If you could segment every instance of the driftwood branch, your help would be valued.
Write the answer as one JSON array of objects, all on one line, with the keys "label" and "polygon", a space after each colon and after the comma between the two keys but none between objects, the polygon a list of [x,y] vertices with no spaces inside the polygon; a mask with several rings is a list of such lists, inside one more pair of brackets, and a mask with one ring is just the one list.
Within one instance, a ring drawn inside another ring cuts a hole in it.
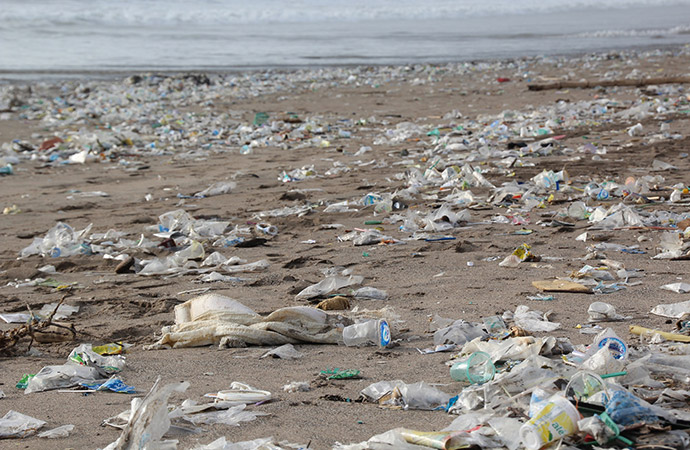
[{"label": "driftwood branch", "polygon": [[536,84],[529,84],[527,88],[531,91],[536,91],[560,89],[575,88],[592,88],[600,86],[604,87],[621,86],[628,86],[639,87],[663,84],[685,84],[690,83],[690,77],[686,76],[679,76],[675,77],[648,78],[638,79],[625,79],[603,80],[575,81],[562,81],[550,83]]},{"label": "driftwood branch", "polygon": [[29,349],[34,340],[41,342],[45,342],[48,340],[41,336],[51,333],[50,327],[66,329],[71,334],[73,339],[76,335],[76,331],[73,326],[67,326],[58,324],[52,322],[55,315],[67,296],[66,294],[59,302],[51,314],[47,317],[43,319],[37,318],[33,313],[30,307],[27,305],[31,317],[28,322],[18,327],[11,330],[0,332],[0,355],[8,355],[12,353],[15,347],[24,337],[30,337]]}]

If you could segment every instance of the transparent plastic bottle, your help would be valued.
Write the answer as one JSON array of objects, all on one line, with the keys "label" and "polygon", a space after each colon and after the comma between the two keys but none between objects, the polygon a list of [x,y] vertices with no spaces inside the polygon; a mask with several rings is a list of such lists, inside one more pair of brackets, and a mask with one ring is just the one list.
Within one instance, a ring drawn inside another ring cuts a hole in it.
[{"label": "transparent plastic bottle", "polygon": [[355,324],[348,326],[343,329],[343,340],[346,346],[376,345],[380,347],[385,347],[389,345],[391,341],[390,327],[385,319],[373,320]]}]

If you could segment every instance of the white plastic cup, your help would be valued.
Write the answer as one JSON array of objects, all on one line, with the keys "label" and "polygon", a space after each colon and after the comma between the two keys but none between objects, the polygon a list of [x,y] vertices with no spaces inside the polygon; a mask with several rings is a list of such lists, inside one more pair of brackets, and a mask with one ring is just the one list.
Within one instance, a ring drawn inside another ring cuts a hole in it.
[{"label": "white plastic cup", "polygon": [[484,352],[479,351],[473,353],[468,357],[457,362],[450,368],[450,377],[456,381],[465,381],[471,384],[482,384],[492,380],[495,374],[495,368],[490,355]]},{"label": "white plastic cup", "polygon": [[355,324],[348,326],[343,329],[343,340],[346,346],[377,345],[380,347],[387,347],[391,341],[391,334],[389,325],[385,319],[371,320],[364,322]]},{"label": "white plastic cup", "polygon": [[537,450],[552,442],[567,436],[573,434],[577,431],[577,423],[581,417],[576,407],[565,398],[556,394],[551,397],[546,405],[533,417],[520,428],[520,435],[523,445],[529,450]]}]

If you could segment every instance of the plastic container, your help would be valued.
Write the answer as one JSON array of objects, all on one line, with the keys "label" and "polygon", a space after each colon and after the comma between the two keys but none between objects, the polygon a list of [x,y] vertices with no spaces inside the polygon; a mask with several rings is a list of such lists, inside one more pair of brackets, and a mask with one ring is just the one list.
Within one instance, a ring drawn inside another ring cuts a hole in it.
[{"label": "plastic container", "polygon": [[578,401],[588,402],[592,396],[603,396],[602,400],[608,400],[609,396],[606,384],[602,378],[596,373],[588,371],[579,371],[572,376],[565,389],[566,397]]},{"label": "plastic container", "polygon": [[450,375],[453,380],[458,381],[465,381],[471,384],[482,384],[492,380],[495,374],[495,367],[489,354],[480,351],[473,353],[468,357],[455,363],[450,370]]},{"label": "plastic container", "polygon": [[577,430],[577,423],[581,417],[578,411],[573,404],[563,397],[559,395],[555,395],[550,398],[548,403],[533,417],[520,428],[520,435],[523,445],[529,450],[537,450],[552,442],[569,435],[574,434]]},{"label": "plastic container", "polygon": [[596,353],[601,348],[608,347],[616,360],[623,360],[627,359],[628,348],[625,342],[610,328],[607,328],[596,336],[592,346],[589,351],[590,355]]},{"label": "plastic container", "polygon": [[355,324],[348,326],[343,329],[343,340],[346,346],[377,345],[380,347],[385,347],[389,345],[391,341],[391,335],[389,325],[385,319],[371,320],[364,322]]}]

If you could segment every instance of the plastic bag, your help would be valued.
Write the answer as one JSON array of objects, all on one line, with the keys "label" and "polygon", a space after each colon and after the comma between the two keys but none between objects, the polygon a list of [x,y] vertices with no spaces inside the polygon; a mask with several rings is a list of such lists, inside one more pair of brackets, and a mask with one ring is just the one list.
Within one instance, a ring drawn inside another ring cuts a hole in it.
[{"label": "plastic bag", "polygon": [[615,391],[606,407],[606,412],[615,423],[622,426],[627,426],[642,423],[646,424],[659,422],[659,418],[652,409],[647,402],[635,396],[629,392],[624,390]]},{"label": "plastic bag", "polygon": [[519,305],[516,309],[513,318],[515,325],[530,332],[550,332],[554,331],[560,327],[560,323],[551,322],[544,318],[544,315],[541,311],[531,310],[526,305]]},{"label": "plastic bag", "polygon": [[348,286],[361,284],[363,280],[362,276],[352,275],[348,277],[331,276],[326,278],[318,283],[310,286],[304,289],[296,295],[295,299],[307,299],[324,296],[340,289]]},{"label": "plastic bag", "polygon": [[64,364],[66,365],[48,366],[44,367],[33,377],[29,381],[24,394],[55,389],[72,387],[84,383],[93,382],[103,378],[96,368],[71,364]]},{"label": "plastic bag", "polygon": [[68,361],[80,365],[96,368],[101,375],[108,376],[121,371],[125,366],[125,358],[121,355],[103,356],[93,351],[92,344],[82,344],[73,349],[68,358]]},{"label": "plastic bag", "polygon": [[246,404],[242,404],[230,408],[226,410],[216,411],[191,415],[187,415],[183,416],[183,419],[195,425],[203,424],[210,425],[215,424],[234,425],[238,425],[242,422],[255,420],[258,415],[265,415],[265,413],[261,413],[245,411]]},{"label": "plastic bag", "polygon": [[73,430],[75,426],[71,424],[65,425],[37,434],[39,438],[46,438],[51,439],[60,438],[64,438],[68,437]]},{"label": "plastic bag", "polygon": [[356,290],[352,295],[357,299],[362,299],[385,300],[388,298],[386,291],[371,287],[363,287]]},{"label": "plastic bag", "polygon": [[265,358],[270,356],[274,358],[284,359],[287,360],[298,359],[304,356],[304,354],[295,349],[295,347],[291,344],[285,344],[285,345],[275,348],[263,354],[260,358]]},{"label": "plastic bag", "polygon": [[690,300],[671,304],[664,304],[655,306],[651,311],[651,313],[659,316],[679,319],[687,315],[690,315]]},{"label": "plastic bag", "polygon": [[463,320],[457,320],[450,326],[437,330],[434,334],[434,345],[441,345],[449,343],[458,345],[462,345],[476,338],[486,336],[486,334],[481,328]]},{"label": "plastic bag", "polygon": [[[382,403],[382,398],[386,398],[383,404],[387,406],[397,406],[406,409],[434,409],[447,403],[451,396],[440,390],[431,386],[424,382],[420,382],[412,384],[407,384],[400,380],[393,381],[382,381],[372,384],[360,392],[371,401]],[[389,399],[384,397],[387,394],[391,394]]]},{"label": "plastic bag", "polygon": [[12,410],[9,410],[0,420],[0,438],[22,438],[30,436],[36,433],[40,428],[44,426],[46,422],[20,413]]},{"label": "plastic bag", "polygon": [[612,321],[618,321],[623,320],[630,319],[630,317],[623,316],[617,313],[614,306],[607,303],[601,302],[594,302],[588,307],[589,322]]},{"label": "plastic bag", "polygon": [[160,387],[160,377],[154,384],[150,391],[143,399],[139,398],[132,399],[129,419],[120,436],[116,441],[107,446],[104,450],[120,450],[154,448],[176,448],[176,440],[172,446],[170,441],[161,441],[162,436],[170,429],[170,419],[168,415],[168,399],[173,392],[184,392],[189,386],[189,382],[173,383]]}]

